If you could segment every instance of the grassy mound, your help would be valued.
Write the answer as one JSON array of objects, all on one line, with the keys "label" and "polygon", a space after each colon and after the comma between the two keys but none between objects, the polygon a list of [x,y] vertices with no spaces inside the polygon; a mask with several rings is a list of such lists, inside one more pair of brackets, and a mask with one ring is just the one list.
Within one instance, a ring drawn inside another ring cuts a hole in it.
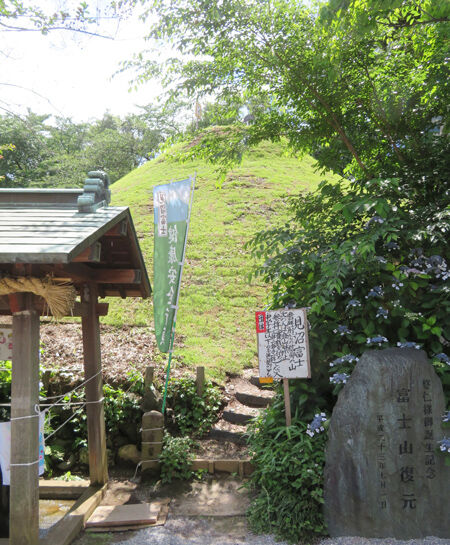
[{"label": "grassy mound", "polygon": [[[285,221],[284,195],[315,189],[321,177],[313,171],[313,158],[305,157],[300,160],[290,156],[281,144],[263,143],[245,155],[241,165],[230,172],[221,188],[217,188],[214,167],[200,160],[181,163],[165,154],[130,173],[112,185],[113,204],[130,206],[149,274],[153,276],[153,214],[152,189],[154,185],[182,179],[196,172],[197,178],[179,306],[175,354],[185,366],[206,365],[209,376],[221,380],[226,372],[239,372],[245,367],[256,366],[257,360],[254,327],[254,312],[265,307],[268,291],[267,286],[253,282],[249,285],[248,276],[254,264],[244,245],[260,229]],[[153,323],[152,300],[111,300],[110,313],[103,321],[116,325],[128,324],[149,325]]]}]

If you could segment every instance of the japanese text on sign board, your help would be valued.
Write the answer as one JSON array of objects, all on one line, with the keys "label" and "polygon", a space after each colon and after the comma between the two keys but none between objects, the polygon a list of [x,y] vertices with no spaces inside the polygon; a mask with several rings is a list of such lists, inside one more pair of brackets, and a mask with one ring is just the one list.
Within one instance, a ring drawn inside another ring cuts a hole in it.
[{"label": "japanese text on sign board", "polygon": [[307,320],[305,309],[284,310],[261,312],[256,312],[256,326],[258,342],[260,377],[285,378],[310,378],[310,372]]},{"label": "japanese text on sign board", "polygon": [[168,221],[167,216],[167,212],[166,193],[160,190],[157,194],[159,208],[158,223],[158,236],[163,237],[167,237],[167,227]]}]

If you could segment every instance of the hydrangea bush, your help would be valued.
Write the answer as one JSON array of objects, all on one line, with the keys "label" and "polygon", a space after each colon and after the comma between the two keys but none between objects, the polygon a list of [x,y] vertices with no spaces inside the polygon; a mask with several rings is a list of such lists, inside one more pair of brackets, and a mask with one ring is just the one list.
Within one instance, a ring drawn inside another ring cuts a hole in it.
[{"label": "hydrangea bush", "polygon": [[366,350],[393,347],[423,349],[432,361],[448,396],[450,383],[450,254],[447,242],[450,234],[450,191],[445,183],[434,185],[431,173],[424,172],[415,181],[406,176],[389,179],[374,179],[364,185],[356,182],[339,184],[323,182],[316,193],[297,196],[289,198],[291,216],[290,221],[281,227],[260,233],[251,243],[254,255],[265,260],[256,273],[273,285],[272,308],[307,307],[310,324],[310,345],[315,386],[325,395],[328,386],[335,395],[346,381],[360,355]]}]

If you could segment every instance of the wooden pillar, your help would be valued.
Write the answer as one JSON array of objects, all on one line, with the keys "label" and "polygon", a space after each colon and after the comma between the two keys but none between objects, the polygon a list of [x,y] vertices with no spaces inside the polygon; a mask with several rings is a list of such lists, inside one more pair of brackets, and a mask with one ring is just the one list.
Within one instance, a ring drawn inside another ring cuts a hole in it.
[{"label": "wooden pillar", "polygon": [[36,411],[36,407],[39,403],[39,317],[36,311],[32,310],[26,305],[27,309],[13,314],[12,398],[11,417],[11,475],[10,498],[10,545],[37,545],[39,537],[39,480],[38,473],[39,441],[39,417]]},{"label": "wooden pillar", "polygon": [[105,484],[108,480],[105,424],[103,403],[99,401],[103,398],[102,386],[100,336],[99,318],[96,311],[97,297],[97,288],[95,284],[84,285],[82,292],[82,303],[87,303],[87,311],[82,317],[82,326],[85,380],[91,379],[85,386],[87,405],[87,417],[89,460],[90,479],[91,484]]},{"label": "wooden pillar", "polygon": [[196,378],[196,387],[197,395],[201,397],[203,396],[204,387],[205,379],[205,369],[202,365],[197,367]]}]

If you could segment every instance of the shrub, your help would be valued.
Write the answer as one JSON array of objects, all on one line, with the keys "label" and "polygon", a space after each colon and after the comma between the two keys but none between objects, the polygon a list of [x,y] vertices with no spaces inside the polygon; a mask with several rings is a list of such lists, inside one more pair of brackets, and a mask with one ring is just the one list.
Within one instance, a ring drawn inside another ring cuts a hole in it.
[{"label": "shrub", "polygon": [[[273,285],[273,309],[288,306],[309,307],[311,359],[315,374],[313,381],[322,392],[332,387],[336,394],[360,355],[367,349],[394,346],[423,348],[431,359],[448,395],[450,383],[449,363],[450,329],[449,247],[447,241],[450,230],[450,194],[445,183],[434,185],[432,173],[424,171],[395,179],[375,179],[363,185],[358,183],[334,184],[323,182],[316,193],[290,198],[291,220],[283,227],[261,233],[252,241],[253,253],[267,260],[256,272]],[[331,384],[327,386],[325,380],[329,370],[332,376]]]},{"label": "shrub", "polygon": [[[50,457],[55,463],[61,460],[69,453],[77,453],[83,448],[87,446],[87,424],[86,407],[81,408],[76,405],[71,406],[70,401],[77,403],[85,400],[84,387],[71,394],[66,396],[61,401],[67,404],[62,407],[55,407],[51,412],[51,418],[46,418],[45,433],[50,434],[66,421],[67,422],[56,435],[52,436],[46,444],[49,457],[46,461],[47,469],[51,469]],[[126,390],[106,384],[103,385],[105,424],[108,445],[114,445],[118,437],[125,432],[131,436],[139,437],[139,429],[141,425],[142,413],[140,406],[140,395],[143,390],[143,377],[139,374],[130,374],[130,383]],[[60,444],[63,444],[65,453],[61,453]]]},{"label": "shrub", "polygon": [[[278,537],[297,544],[300,538],[307,538],[325,533],[322,510],[323,498],[323,480],[325,433],[316,433],[298,418],[294,417],[291,427],[286,427],[282,408],[284,402],[280,393],[272,406],[249,427],[249,449],[252,454],[252,463],[255,469],[247,484],[256,494],[248,512],[248,519],[251,529],[258,533],[272,532]],[[315,418],[318,431],[323,431],[322,421],[324,417],[319,415]]]},{"label": "shrub", "polygon": [[218,415],[223,403],[223,399],[220,389],[209,381],[205,381],[202,397],[197,394],[195,379],[187,375],[178,378],[173,377],[169,380],[167,394],[167,404],[173,411],[173,427],[183,435],[203,436],[218,419]]},{"label": "shrub", "polygon": [[193,446],[193,441],[187,437],[173,437],[169,434],[165,433],[163,441],[163,449],[159,457],[161,465],[161,479],[163,483],[170,483],[173,479],[187,480],[195,474],[191,469],[191,464],[194,458],[193,454],[191,450]]}]

